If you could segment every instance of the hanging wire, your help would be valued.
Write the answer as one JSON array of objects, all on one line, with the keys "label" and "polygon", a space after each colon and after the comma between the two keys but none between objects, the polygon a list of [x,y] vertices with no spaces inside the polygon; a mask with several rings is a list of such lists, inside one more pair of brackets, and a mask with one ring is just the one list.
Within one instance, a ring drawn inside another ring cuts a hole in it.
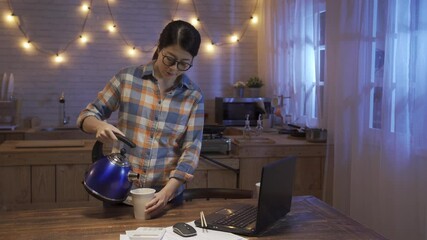
[{"label": "hanging wire", "polygon": [[[18,28],[23,35],[29,43],[31,43],[34,48],[38,51],[45,54],[50,55],[57,55],[66,51],[71,44],[79,38],[84,31],[90,11],[88,11],[82,25],[81,30],[81,31],[78,36],[69,41],[63,49],[59,49],[56,52],[52,50],[47,50],[41,47],[29,37],[26,31],[22,25],[20,24],[20,20],[15,20],[15,22],[18,27]],[[8,0],[7,3],[8,3],[8,7],[10,11],[15,16],[18,18],[19,15],[16,15],[13,9],[12,3],[11,0]],[[91,8],[93,0],[90,0],[89,10]]]},{"label": "hanging wire", "polygon": [[[8,6],[10,11],[12,15],[16,17],[14,20],[20,31],[23,35],[34,48],[38,51],[45,54],[54,55],[54,54],[58,55],[66,51],[69,47],[69,46],[83,35],[92,6],[93,0],[90,0],[90,4],[88,8],[88,12],[85,17],[79,35],[70,40],[65,46],[64,48],[60,49],[56,52],[52,50],[48,50],[41,47],[29,37],[25,28],[21,25],[20,21],[14,11],[11,0],[7,0]],[[157,47],[157,43],[152,46],[149,50],[145,50],[141,48],[137,48],[136,46],[130,44],[126,38],[118,29],[117,31],[122,41],[129,47],[136,49],[145,53],[150,53]],[[213,41],[205,24],[201,24],[201,28],[204,33],[211,41],[213,45],[219,46],[233,43],[227,42],[215,42]],[[115,28],[117,25],[113,15],[113,13],[108,0],[106,0],[109,14]],[[245,35],[247,31],[250,21],[249,19],[246,23],[238,39],[240,41]],[[174,20],[176,16],[177,12],[179,8],[180,0],[177,0],[173,13],[172,20]],[[195,0],[192,0],[193,9],[197,17],[200,22],[198,9]],[[253,17],[258,5],[259,0],[256,0],[255,4],[252,10],[251,17]]]},{"label": "hanging wire", "polygon": [[[157,43],[152,45],[154,46],[152,47],[147,50],[144,49],[131,44],[129,42],[119,29],[117,31],[121,39],[125,44],[125,45],[134,49],[136,49],[144,53],[151,53],[157,47]],[[106,0],[110,16],[114,26],[117,26],[117,24],[115,20],[108,0]],[[180,0],[177,0],[176,3],[172,18],[172,20],[174,19],[178,10]]]},{"label": "hanging wire", "polygon": [[[210,39],[212,44],[217,46],[221,46],[227,44],[231,44],[233,43],[225,42],[226,43],[220,42],[214,42],[212,38],[210,36],[209,32],[207,31],[207,27],[205,27],[203,26],[207,24],[201,24],[202,26],[202,30],[206,36]],[[247,21],[238,40],[244,39],[243,38],[247,31],[250,21]],[[199,16],[199,14],[195,0],[192,0],[192,4],[197,17]],[[251,13],[251,16],[252,18],[257,8],[259,0],[256,0],[256,1]]]},{"label": "hanging wire", "polygon": [[[212,44],[215,45],[215,43],[212,39],[212,38],[207,30],[204,26],[206,24],[201,24],[201,28],[204,33],[208,38],[209,39],[210,39]],[[199,20],[199,14],[196,4],[194,0],[192,0],[192,3],[195,14],[196,12],[196,16]]]},{"label": "hanging wire", "polygon": [[178,11],[179,4],[180,0],[177,0],[176,3],[175,9],[173,14],[172,17],[172,21],[175,19],[177,11]]},{"label": "hanging wire", "polygon": [[245,35],[250,24],[250,19],[251,21],[253,17],[258,5],[258,1],[260,0],[257,0],[251,14],[251,19],[250,17],[249,21],[247,21],[245,26],[243,30],[242,31],[241,35],[240,35],[239,39],[243,39]]}]

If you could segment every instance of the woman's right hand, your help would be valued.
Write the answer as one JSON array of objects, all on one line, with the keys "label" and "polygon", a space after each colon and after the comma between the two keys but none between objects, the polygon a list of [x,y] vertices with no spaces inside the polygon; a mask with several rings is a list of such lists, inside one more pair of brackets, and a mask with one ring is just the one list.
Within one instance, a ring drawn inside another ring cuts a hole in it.
[{"label": "woman's right hand", "polygon": [[84,131],[88,133],[93,133],[96,135],[96,139],[102,142],[103,143],[107,144],[117,140],[117,138],[114,134],[113,132],[120,134],[124,136],[124,134],[118,129],[114,126],[104,121],[102,121],[92,116],[90,116],[85,119],[84,118],[83,126],[82,126]]},{"label": "woman's right hand", "polygon": [[119,129],[112,125],[106,122],[102,121],[100,121],[96,128],[96,139],[104,143],[108,143],[113,141],[117,141],[118,140],[114,133],[116,133],[120,134],[124,136],[124,135]]}]

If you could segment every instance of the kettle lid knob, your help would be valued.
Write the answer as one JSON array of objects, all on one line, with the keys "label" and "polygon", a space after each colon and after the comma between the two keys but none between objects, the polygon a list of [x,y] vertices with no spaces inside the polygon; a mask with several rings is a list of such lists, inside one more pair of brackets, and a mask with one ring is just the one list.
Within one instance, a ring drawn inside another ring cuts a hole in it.
[{"label": "kettle lid knob", "polygon": [[125,156],[126,152],[126,149],[124,148],[123,147],[120,151],[120,155]]}]

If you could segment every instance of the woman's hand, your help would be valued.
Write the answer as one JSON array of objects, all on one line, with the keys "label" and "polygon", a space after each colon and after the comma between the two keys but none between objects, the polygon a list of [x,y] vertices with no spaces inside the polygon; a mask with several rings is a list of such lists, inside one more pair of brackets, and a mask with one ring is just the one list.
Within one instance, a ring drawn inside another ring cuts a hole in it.
[{"label": "woman's hand", "polygon": [[97,140],[102,141],[100,142],[107,143],[112,141],[116,141],[118,140],[114,133],[116,133],[120,134],[124,136],[124,134],[118,129],[112,125],[106,122],[100,121],[100,122],[96,128],[96,136]]},{"label": "woman's hand", "polygon": [[171,197],[167,196],[168,194],[164,193],[166,192],[162,190],[154,194],[154,198],[146,205],[146,209],[145,213],[153,217],[159,214],[166,207],[168,202]]},{"label": "woman's hand", "polygon": [[178,188],[182,183],[181,181],[175,178],[171,178],[168,182],[165,187],[163,187],[161,191],[155,193],[154,198],[146,205],[146,209],[145,213],[151,216],[155,216],[159,214],[162,210],[164,210],[167,205],[168,202],[173,198],[175,193]]},{"label": "woman's hand", "polygon": [[90,116],[85,119],[83,123],[83,130],[86,132],[91,133],[95,133],[96,135],[97,140],[98,140],[104,143],[108,143],[113,141],[117,141],[117,137],[114,134],[114,132],[120,134],[124,136],[124,134],[118,129],[112,125],[104,121],[99,120],[96,118],[92,116]]}]

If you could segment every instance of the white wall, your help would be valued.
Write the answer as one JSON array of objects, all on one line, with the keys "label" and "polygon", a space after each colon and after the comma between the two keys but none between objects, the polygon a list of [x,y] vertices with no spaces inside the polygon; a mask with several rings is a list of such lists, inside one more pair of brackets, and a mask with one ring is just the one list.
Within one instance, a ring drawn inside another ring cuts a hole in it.
[{"label": "white wall", "polygon": [[[78,114],[96,95],[115,72],[126,66],[143,64],[151,59],[152,51],[133,58],[127,56],[124,50],[125,45],[118,34],[108,34],[104,25],[111,20],[106,2],[102,0],[94,0],[85,30],[91,39],[89,43],[82,45],[77,41],[70,44],[66,52],[66,62],[59,64],[53,63],[51,55],[34,50],[26,52],[21,46],[21,41],[24,39],[16,24],[8,24],[4,19],[4,15],[9,9],[7,1],[3,0],[0,4],[1,21],[0,26],[0,74],[13,72],[15,79],[15,95],[22,101],[21,118],[40,117],[42,126],[57,126],[59,121],[59,99],[61,92],[65,93],[67,115],[71,117],[71,124],[74,125]],[[229,96],[233,94],[231,84],[238,80],[246,81],[250,76],[257,74],[257,32],[256,25],[249,25],[243,39],[237,44],[228,44],[217,47],[215,53],[208,53],[202,45],[193,67],[187,74],[204,90],[206,101],[206,111],[209,115],[208,123],[214,123],[214,96]],[[79,9],[81,2],[72,0],[11,0],[11,5],[30,39],[42,48],[53,53],[63,48],[73,39],[78,36],[85,16]],[[143,0],[110,1],[110,5],[117,24],[128,41],[139,48],[152,49],[157,41],[159,33],[176,11],[176,17],[187,21],[196,15],[191,0],[180,0],[178,10],[176,0]],[[195,1],[203,26],[213,40],[217,42],[226,42],[229,35],[234,32],[242,32],[255,6],[255,0],[217,0],[215,1]],[[203,44],[210,41],[206,33],[199,27]]]}]

